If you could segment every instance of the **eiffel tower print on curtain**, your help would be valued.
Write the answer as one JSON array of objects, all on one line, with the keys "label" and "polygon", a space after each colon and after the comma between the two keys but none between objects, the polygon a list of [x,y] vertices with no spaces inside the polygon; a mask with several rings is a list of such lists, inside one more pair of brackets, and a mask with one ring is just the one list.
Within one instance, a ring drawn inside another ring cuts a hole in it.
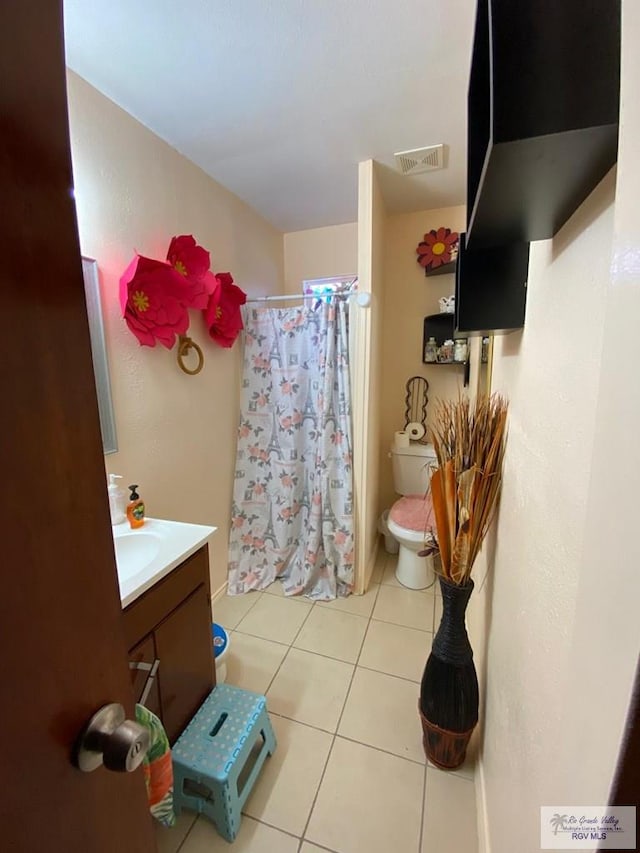
[{"label": "eiffel tower print on curtain", "polygon": [[266,448],[266,451],[270,459],[272,453],[275,453],[279,461],[283,462],[283,453],[279,438],[279,426],[277,420],[277,414],[275,408],[272,412],[272,429],[269,443]]}]

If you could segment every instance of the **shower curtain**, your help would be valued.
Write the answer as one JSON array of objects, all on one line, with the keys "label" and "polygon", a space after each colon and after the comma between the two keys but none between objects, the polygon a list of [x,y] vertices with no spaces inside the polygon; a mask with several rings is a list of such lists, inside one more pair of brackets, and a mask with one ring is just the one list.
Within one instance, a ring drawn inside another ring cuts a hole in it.
[{"label": "shower curtain", "polygon": [[282,579],[285,595],[303,594],[320,601],[350,594],[353,584],[354,543],[353,526],[353,491],[348,332],[348,306],[345,299],[331,299],[295,308],[243,307],[245,342],[240,418],[229,549],[229,595],[265,588],[277,578]]}]

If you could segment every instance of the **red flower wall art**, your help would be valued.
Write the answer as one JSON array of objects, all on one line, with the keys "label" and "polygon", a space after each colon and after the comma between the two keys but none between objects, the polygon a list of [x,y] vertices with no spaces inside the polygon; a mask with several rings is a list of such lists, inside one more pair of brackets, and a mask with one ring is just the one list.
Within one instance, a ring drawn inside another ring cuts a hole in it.
[{"label": "red flower wall art", "polygon": [[154,347],[157,341],[170,350],[175,345],[176,335],[185,335],[189,325],[187,294],[181,275],[168,264],[138,255],[137,254],[120,278],[120,302],[124,318],[130,331],[135,335],[141,345]]},{"label": "red flower wall art", "polygon": [[[210,269],[210,254],[198,244],[191,234],[171,238],[166,263],[137,254],[120,278],[120,302],[125,322],[142,346],[154,347],[157,342],[171,350],[177,339],[185,336],[189,327],[189,308],[203,311],[209,334],[216,343],[226,348],[231,347],[243,326],[239,307],[247,300],[244,292],[233,283],[233,279],[228,272],[215,275]],[[196,345],[187,338],[188,345]]]},{"label": "red flower wall art", "polygon": [[246,294],[233,283],[233,278],[229,272],[216,274],[218,286],[211,296],[207,307],[204,312],[206,324],[211,338],[221,346],[227,348],[231,347],[243,327],[240,306],[246,302]]},{"label": "red flower wall art", "polygon": [[419,243],[416,251],[418,255],[417,261],[425,270],[425,276],[434,275],[454,272],[458,253],[459,241],[459,234],[448,228],[442,227],[434,229],[424,234],[424,240]]},{"label": "red flower wall art", "polygon": [[211,295],[218,286],[214,275],[210,270],[210,254],[202,247],[197,245],[192,235],[182,235],[171,240],[167,255],[167,261],[183,278],[184,287],[188,291],[189,307],[196,309],[205,309]]}]

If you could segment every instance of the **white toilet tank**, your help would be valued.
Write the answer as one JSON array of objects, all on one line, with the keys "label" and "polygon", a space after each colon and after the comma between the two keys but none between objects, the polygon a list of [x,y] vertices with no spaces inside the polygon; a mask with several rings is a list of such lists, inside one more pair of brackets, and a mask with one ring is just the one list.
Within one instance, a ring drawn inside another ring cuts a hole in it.
[{"label": "white toilet tank", "polygon": [[424,494],[427,490],[429,482],[430,468],[437,464],[436,454],[432,444],[422,444],[418,442],[411,442],[409,447],[405,448],[392,447],[391,451],[394,486],[396,493],[403,495]]}]

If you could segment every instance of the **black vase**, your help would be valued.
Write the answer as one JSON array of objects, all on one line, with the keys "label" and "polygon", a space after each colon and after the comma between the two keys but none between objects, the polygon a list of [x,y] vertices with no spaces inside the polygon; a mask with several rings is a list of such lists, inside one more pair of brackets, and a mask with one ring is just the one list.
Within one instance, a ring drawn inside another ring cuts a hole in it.
[{"label": "black vase", "polygon": [[444,613],[422,676],[419,708],[423,730],[423,744],[427,758],[439,767],[450,769],[460,766],[464,761],[469,740],[478,720],[479,697],[477,676],[465,623],[465,613],[474,585],[472,579],[464,586],[457,586],[440,577]]}]

